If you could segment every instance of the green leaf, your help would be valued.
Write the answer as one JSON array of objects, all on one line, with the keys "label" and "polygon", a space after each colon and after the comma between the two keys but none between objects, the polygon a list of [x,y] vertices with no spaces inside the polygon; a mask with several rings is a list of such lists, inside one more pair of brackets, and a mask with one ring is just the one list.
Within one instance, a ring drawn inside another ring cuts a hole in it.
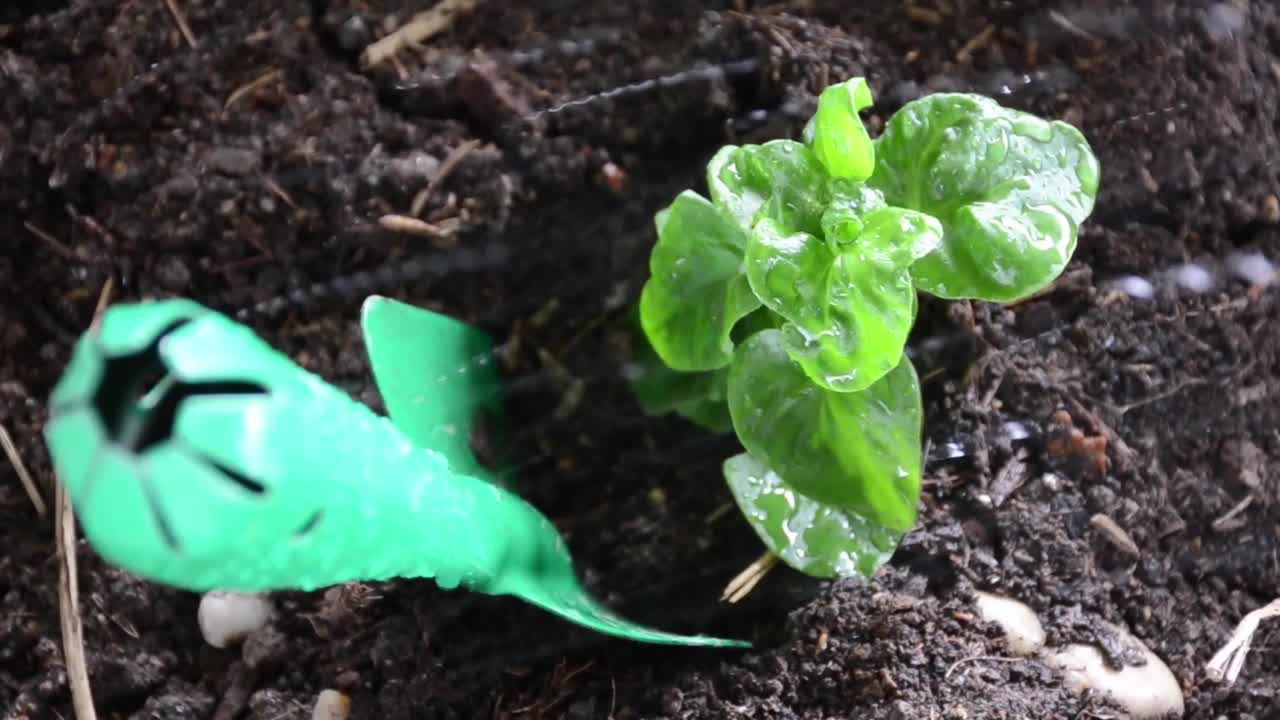
[{"label": "green leaf", "polygon": [[658,241],[650,257],[650,276],[642,292],[640,303],[642,327],[658,356],[672,369],[689,372],[717,369],[729,364],[734,346],[730,336],[735,322],[760,306],[747,281],[742,267],[746,236],[729,218],[706,199],[691,191],[685,191],[665,210],[657,214]]},{"label": "green leaf", "polygon": [[861,181],[871,176],[875,163],[875,149],[858,113],[873,104],[871,92],[864,77],[856,77],[845,82],[827,87],[819,96],[817,110],[805,132],[806,141],[812,146],[816,156],[832,177]]},{"label": "green leaf", "polygon": [[673,412],[714,433],[728,433],[733,429],[727,403],[728,366],[716,370],[690,373],[673,370],[664,364],[648,342],[637,318],[632,335],[633,365],[627,373],[635,397],[646,414],[657,417]]},{"label": "green leaf", "polygon": [[884,207],[857,218],[828,224],[833,233],[858,232],[852,239],[835,234],[826,242],[805,233],[785,234],[772,220],[761,220],[751,234],[746,251],[747,275],[753,291],[767,307],[789,321],[782,327],[787,351],[812,381],[832,391],[848,392],[866,389],[898,365],[915,317],[915,289],[908,269],[912,262],[936,248],[941,241],[941,225],[932,217],[902,208]]},{"label": "green leaf", "polygon": [[943,245],[912,267],[918,288],[945,299],[975,298],[998,302],[1011,301],[1040,291],[1058,276],[1075,250],[1079,227],[1092,211],[1099,183],[1099,164],[1083,135],[1073,126],[1002,107],[990,98],[969,94],[939,93],[909,103],[895,113],[876,142],[876,170],[867,183],[883,192],[889,204],[923,211],[940,219],[945,229]]},{"label": "green leaf", "polygon": [[728,374],[729,407],[737,435],[748,452],[779,474],[795,490],[819,502],[854,512],[893,531],[907,531],[914,523],[920,486],[922,411],[919,383],[914,368],[904,354],[896,368],[864,391],[843,393],[830,391],[812,383],[796,363],[787,355],[782,331],[765,330],[739,346]]},{"label": "green leaf", "polygon": [[829,200],[828,175],[813,151],[803,143],[783,139],[768,142],[762,145],[727,146],[715,155],[708,165],[708,184],[712,201],[735,219],[744,232],[748,232],[761,217],[771,218],[790,229],[816,233],[821,232],[821,217]]},{"label": "green leaf", "polygon": [[864,226],[864,217],[873,211],[887,206],[882,192],[861,183],[840,179],[833,179],[830,184],[831,192],[831,199],[821,218],[821,225],[824,237],[833,252],[840,252],[842,246],[852,242],[861,234]]},{"label": "green leaf", "polygon": [[824,578],[848,577],[856,575],[870,576],[890,558],[904,534],[889,530],[852,511],[818,501],[803,494],[749,454],[743,453],[728,459],[723,466],[724,475],[738,506],[767,548],[792,568],[812,576]]}]

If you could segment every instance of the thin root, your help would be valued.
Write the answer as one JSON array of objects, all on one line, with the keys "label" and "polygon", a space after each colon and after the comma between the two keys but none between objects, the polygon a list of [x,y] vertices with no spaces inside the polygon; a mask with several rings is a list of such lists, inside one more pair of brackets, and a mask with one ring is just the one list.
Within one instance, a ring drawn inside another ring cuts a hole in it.
[{"label": "thin root", "polygon": [[1212,682],[1225,682],[1227,686],[1233,685],[1240,673],[1248,654],[1253,637],[1261,621],[1273,617],[1280,616],[1280,597],[1267,605],[1248,613],[1241,621],[1226,644],[1221,648],[1205,666],[1206,675]]},{"label": "thin root", "polygon": [[726,601],[734,605],[747,596],[779,561],[779,557],[771,552],[765,552],[730,581],[722,593],[721,601]]},{"label": "thin root", "polygon": [[47,507],[34,481],[20,455],[7,429],[0,423],[0,442],[32,503],[40,517],[44,517],[47,513]]},{"label": "thin root", "polygon": [[188,23],[184,13],[177,4],[177,0],[165,0],[167,6],[170,13],[173,17],[175,23],[188,46],[193,49],[197,46],[197,41]]},{"label": "thin root", "polygon": [[246,96],[282,77],[282,70],[276,68],[268,71],[260,75],[254,79],[240,86],[230,93],[224,104],[224,111]]}]

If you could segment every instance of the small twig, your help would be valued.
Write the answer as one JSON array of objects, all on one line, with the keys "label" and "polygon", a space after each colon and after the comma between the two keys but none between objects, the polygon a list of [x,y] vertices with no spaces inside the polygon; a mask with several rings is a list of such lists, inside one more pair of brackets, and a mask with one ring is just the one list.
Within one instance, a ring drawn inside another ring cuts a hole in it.
[{"label": "small twig", "polygon": [[944,675],[944,680],[948,680],[958,666],[966,663],[983,661],[1000,662],[1025,662],[1028,658],[1018,657],[986,656],[969,656],[956,661],[948,669]]},{"label": "small twig", "polygon": [[472,10],[479,4],[479,0],[442,0],[437,5],[416,15],[400,28],[366,47],[360,57],[360,63],[363,68],[370,68],[391,58],[405,47],[418,44],[448,29],[452,24],[458,14]]},{"label": "small twig", "polygon": [[27,493],[39,516],[43,517],[47,514],[47,509],[35,483],[20,455],[7,429],[0,423],[0,443]]},{"label": "small twig", "polygon": [[[64,485],[55,478],[55,539],[59,568],[59,603],[61,631],[63,639],[65,666],[77,720],[97,720],[85,657],[82,622],[79,606],[76,546],[75,515]],[[114,278],[110,275],[102,289],[90,328],[96,329],[109,302],[114,288]]]},{"label": "small twig", "polygon": [[466,156],[480,144],[479,140],[473,139],[454,148],[442,163],[434,177],[430,180],[425,188],[415,196],[410,209],[409,215],[415,218],[420,216],[427,201],[433,193],[443,182]]},{"label": "small twig", "polygon": [[1211,526],[1214,531],[1218,533],[1224,533],[1229,532],[1234,529],[1238,529],[1241,525],[1234,522],[1237,517],[1251,506],[1254,500],[1254,495],[1250,494],[1235,505],[1226,513],[1212,522]]},{"label": "small twig", "polygon": [[50,234],[29,221],[24,221],[23,226],[35,236],[43,241],[56,253],[65,259],[75,262],[80,260],[73,251]]},{"label": "small twig", "polygon": [[102,316],[110,302],[114,291],[114,275],[109,275],[106,280],[100,293],[92,321],[91,320],[90,330],[95,330],[100,322]]},{"label": "small twig", "polygon": [[1086,31],[1081,28],[1060,12],[1056,10],[1050,10],[1048,13],[1049,18],[1056,24],[1070,33],[1095,45],[1099,43],[1099,39],[1094,35]]},{"label": "small twig", "polygon": [[722,594],[721,601],[727,601],[731,604],[735,604],[747,596],[779,561],[779,557],[771,552],[766,551],[729,582]]},{"label": "small twig", "polygon": [[244,97],[280,78],[282,75],[282,70],[275,68],[266,72],[254,79],[236,88],[228,97],[224,103],[224,111]]},{"label": "small twig", "polygon": [[1249,613],[1242,619],[1227,642],[1205,666],[1206,675],[1212,682],[1224,682],[1229,686],[1234,684],[1242,669],[1250,648],[1253,637],[1261,621],[1273,617],[1280,616],[1280,597],[1267,605]]},{"label": "small twig", "polygon": [[77,720],[97,720],[88,674],[83,639],[83,627],[79,611],[74,512],[63,484],[59,480],[54,494],[58,512],[55,516],[55,532],[59,565],[59,602],[61,631],[63,639],[64,661]]},{"label": "small twig", "polygon": [[956,61],[962,63],[969,63],[974,52],[989,46],[995,30],[995,25],[987,25],[983,30],[969,40],[956,54]]},{"label": "small twig", "polygon": [[178,5],[176,0],[165,0],[167,7],[184,39],[190,48],[194,49],[197,45],[197,41],[188,23],[184,14]]}]

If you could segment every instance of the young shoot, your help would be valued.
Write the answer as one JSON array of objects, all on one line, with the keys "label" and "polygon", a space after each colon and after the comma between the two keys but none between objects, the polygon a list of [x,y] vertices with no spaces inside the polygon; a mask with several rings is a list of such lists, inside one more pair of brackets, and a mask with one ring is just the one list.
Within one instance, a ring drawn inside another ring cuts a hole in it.
[{"label": "young shoot", "polygon": [[770,552],[798,571],[822,578],[869,575],[886,562],[916,519],[922,463],[922,401],[917,372],[903,351],[918,311],[918,290],[942,298],[1011,302],[1043,290],[1061,273],[1075,250],[1080,225],[1092,211],[1099,183],[1099,164],[1082,134],[1072,126],[1004,107],[981,95],[942,92],[908,103],[890,118],[879,138],[871,139],[857,114],[873,102],[865,78],[855,78],[825,89],[801,139],[721,148],[708,163],[706,196],[688,189],[655,216],[658,236],[639,306],[639,363],[645,370],[633,382],[643,409],[652,414],[675,412],[714,432],[734,431],[746,452],[726,460],[722,470],[739,507]]}]

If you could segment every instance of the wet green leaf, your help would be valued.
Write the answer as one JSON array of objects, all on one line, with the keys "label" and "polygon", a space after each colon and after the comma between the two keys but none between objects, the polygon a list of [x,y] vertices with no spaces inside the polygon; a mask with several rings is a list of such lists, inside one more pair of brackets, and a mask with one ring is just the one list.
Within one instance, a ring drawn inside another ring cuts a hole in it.
[{"label": "wet green leaf", "polygon": [[817,501],[800,492],[749,454],[743,453],[728,459],[723,466],[724,475],[738,506],[767,548],[792,568],[812,576],[824,578],[848,577],[856,575],[869,576],[890,559],[902,535],[878,525],[855,512]]},{"label": "wet green leaf", "polygon": [[774,140],[761,145],[727,146],[714,156],[708,167],[708,182],[712,201],[736,219],[743,231],[748,232],[760,218],[769,217],[788,229],[817,233],[821,232],[821,218],[829,199],[828,175],[812,149],[801,143],[790,140]]},{"label": "wet green leaf", "polygon": [[657,215],[658,241],[650,257],[650,276],[642,292],[640,304],[642,326],[655,351],[671,369],[688,372],[711,370],[728,365],[733,349],[731,332],[737,321],[761,305],[751,290],[742,268],[746,236],[725,214],[706,199],[691,191],[684,191],[671,206]]},{"label": "wet green leaf", "polygon": [[941,92],[909,103],[895,113],[876,142],[876,170],[867,183],[883,192],[888,204],[923,211],[938,218],[946,229],[942,246],[915,264],[912,271],[917,287],[936,296],[1005,302],[1031,295],[1056,279],[1075,250],[1079,226],[1092,211],[1099,183],[1099,164],[1083,135],[1072,126],[1003,107],[988,97]]},{"label": "wet green leaf", "polygon": [[629,378],[633,393],[646,414],[653,416],[675,413],[714,433],[726,433],[732,431],[732,423],[727,404],[727,366],[716,370],[697,372],[682,372],[671,369],[661,360],[648,342],[637,318],[632,336],[633,365],[629,372]]},{"label": "wet green leaf", "polygon": [[[884,206],[861,217],[848,216],[837,223],[826,223],[832,231],[826,242],[805,232],[786,234],[770,219],[760,221],[752,232],[746,249],[747,275],[753,291],[768,308],[789,321],[782,327],[787,351],[812,381],[827,389],[842,392],[858,391],[870,386],[899,364],[915,315],[915,289],[909,271],[911,263],[935,249],[941,241],[941,226],[935,219],[919,212]],[[855,237],[843,237],[844,232],[857,232]]]},{"label": "wet green leaf", "polygon": [[861,181],[870,177],[874,168],[875,158],[874,147],[858,113],[873,104],[872,95],[864,77],[858,77],[826,88],[819,97],[817,110],[805,132],[805,136],[819,160],[832,177]]},{"label": "wet green leaf", "polygon": [[729,371],[728,398],[735,431],[748,452],[772,469],[794,489],[820,503],[855,512],[894,531],[907,531],[914,523],[920,486],[922,405],[918,378],[909,360],[903,355],[895,369],[862,392],[833,392],[814,384],[787,354],[782,330],[765,330],[738,347]]}]

